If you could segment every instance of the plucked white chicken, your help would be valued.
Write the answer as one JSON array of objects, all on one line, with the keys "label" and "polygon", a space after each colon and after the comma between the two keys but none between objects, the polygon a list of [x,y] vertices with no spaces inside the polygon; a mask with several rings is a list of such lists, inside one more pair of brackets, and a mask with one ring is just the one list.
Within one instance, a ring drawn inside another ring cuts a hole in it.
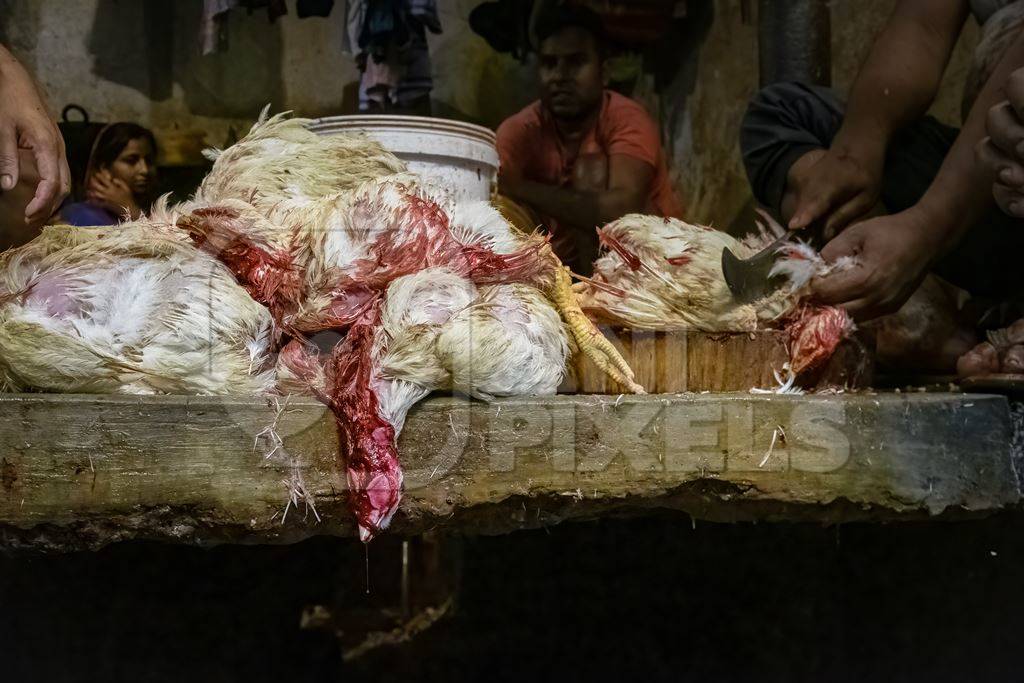
[{"label": "plucked white chicken", "polygon": [[[594,276],[575,286],[584,310],[598,321],[645,330],[745,331],[784,326],[789,331],[793,370],[798,373],[827,359],[840,341],[854,330],[852,321],[843,309],[811,306],[803,302],[810,279],[836,266],[827,266],[815,251],[801,243],[785,244],[771,274],[785,277],[784,285],[766,297],[748,304],[737,303],[729,289],[721,270],[721,254],[726,247],[742,260],[755,254],[776,239],[762,226],[759,234],[743,241],[709,227],[689,224],[676,219],[635,214],[623,217],[599,230],[599,239],[607,251],[594,263]],[[782,228],[771,225],[780,235]]]}]

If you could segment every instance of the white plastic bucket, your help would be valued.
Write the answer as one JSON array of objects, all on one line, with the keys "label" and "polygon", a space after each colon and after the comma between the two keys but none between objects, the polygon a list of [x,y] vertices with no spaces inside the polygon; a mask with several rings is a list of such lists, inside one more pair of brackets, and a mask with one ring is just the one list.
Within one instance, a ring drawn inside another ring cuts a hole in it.
[{"label": "white plastic bucket", "polygon": [[310,130],[320,135],[357,132],[364,133],[375,139],[386,149],[407,163],[410,171],[420,175],[429,185],[449,191],[454,200],[489,200],[496,177],[499,163],[494,132],[484,127],[452,120],[423,117],[379,115],[335,116],[316,119],[308,126]]}]

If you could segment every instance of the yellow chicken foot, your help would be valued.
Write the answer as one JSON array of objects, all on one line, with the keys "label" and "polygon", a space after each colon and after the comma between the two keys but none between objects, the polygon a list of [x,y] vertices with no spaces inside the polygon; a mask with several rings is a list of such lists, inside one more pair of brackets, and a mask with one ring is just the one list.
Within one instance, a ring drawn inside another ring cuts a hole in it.
[{"label": "yellow chicken foot", "polygon": [[636,394],[646,394],[644,388],[635,381],[635,374],[616,349],[600,332],[588,317],[581,310],[573,290],[568,268],[559,265],[555,270],[555,281],[551,294],[551,299],[562,316],[580,351],[600,369],[621,385]]}]

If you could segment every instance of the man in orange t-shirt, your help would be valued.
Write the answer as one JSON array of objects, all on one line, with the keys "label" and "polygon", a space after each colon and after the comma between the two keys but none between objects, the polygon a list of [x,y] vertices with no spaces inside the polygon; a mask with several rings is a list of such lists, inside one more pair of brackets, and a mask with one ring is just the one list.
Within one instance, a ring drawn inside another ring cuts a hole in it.
[{"label": "man in orange t-shirt", "polygon": [[670,182],[656,124],[638,103],[606,89],[605,42],[600,19],[590,10],[570,6],[560,9],[538,26],[541,99],[504,121],[497,130],[497,145],[500,158],[499,191],[504,195],[535,210],[551,233],[555,252],[577,272],[589,274],[598,249],[595,228],[633,212],[681,218],[682,206]]}]

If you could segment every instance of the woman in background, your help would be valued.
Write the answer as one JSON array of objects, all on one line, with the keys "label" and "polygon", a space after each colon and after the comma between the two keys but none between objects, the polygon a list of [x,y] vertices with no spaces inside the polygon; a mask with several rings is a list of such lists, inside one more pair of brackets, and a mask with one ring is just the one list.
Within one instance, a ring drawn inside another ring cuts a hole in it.
[{"label": "woman in background", "polygon": [[115,225],[126,218],[137,219],[149,206],[152,201],[156,178],[156,143],[152,131],[133,123],[122,122],[108,125],[98,134],[93,145],[82,186],[76,194],[81,200],[64,206],[60,213],[60,220],[68,224],[82,226]]}]

